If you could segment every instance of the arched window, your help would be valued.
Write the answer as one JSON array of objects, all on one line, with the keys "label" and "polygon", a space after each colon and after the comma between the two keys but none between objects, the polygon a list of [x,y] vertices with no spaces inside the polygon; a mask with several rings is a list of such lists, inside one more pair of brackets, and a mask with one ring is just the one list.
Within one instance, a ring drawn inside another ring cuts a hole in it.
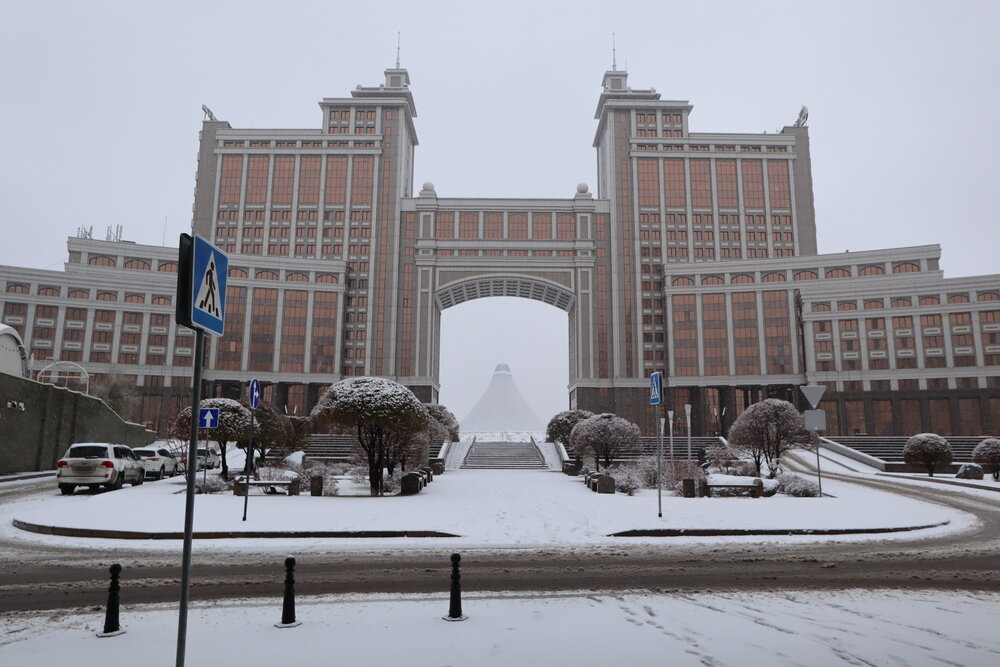
[{"label": "arched window", "polygon": [[6,292],[9,293],[28,294],[30,291],[28,284],[12,283],[8,283],[6,287]]},{"label": "arched window", "polygon": [[338,280],[336,276],[332,274],[318,274],[316,277],[316,283],[324,283],[337,284]]},{"label": "arched window", "polygon": [[814,280],[818,279],[818,275],[815,271],[809,270],[803,270],[795,273],[793,277],[794,280]]},{"label": "arched window", "polygon": [[57,287],[47,286],[40,286],[38,289],[38,295],[43,296],[61,296],[61,289]]},{"label": "arched window", "polygon": [[983,292],[979,292],[977,295],[977,301],[981,302],[990,301],[1000,301],[1000,292],[987,291]]},{"label": "arched window", "polygon": [[172,302],[172,298],[169,296],[158,295],[152,297],[152,304],[159,305],[170,305]]},{"label": "arched window", "polygon": [[248,272],[246,269],[237,267],[231,267],[229,270],[229,278],[248,278]]},{"label": "arched window", "polygon": [[125,261],[124,267],[125,269],[140,270],[145,270],[147,271],[151,269],[151,266],[149,262],[141,259],[129,259]]},{"label": "arched window", "polygon": [[75,299],[90,299],[90,291],[81,289],[71,289],[68,294],[68,298]]},{"label": "arched window", "polygon": [[739,274],[732,277],[731,283],[736,284],[744,284],[753,283],[754,281],[753,276],[746,274]]},{"label": "arched window", "polygon": [[826,312],[831,311],[831,307],[829,303],[813,303],[811,307],[811,312]]},{"label": "arched window", "polygon": [[935,295],[925,295],[918,298],[918,304],[922,306],[929,305],[940,305],[940,298]]},{"label": "arched window", "polygon": [[114,258],[107,256],[96,256],[89,258],[88,264],[90,265],[97,266],[114,267],[116,266],[116,262]]},{"label": "arched window", "polygon": [[689,277],[682,276],[680,277],[676,277],[672,280],[671,285],[674,286],[692,286],[696,283]]},{"label": "arched window", "polygon": [[130,293],[125,295],[125,302],[130,303],[144,303],[145,301],[144,295],[134,293]]},{"label": "arched window", "polygon": [[850,273],[847,269],[843,268],[834,268],[826,270],[825,276],[827,279],[836,278],[845,278],[850,277]]},{"label": "arched window", "polygon": [[883,267],[876,265],[871,265],[863,267],[859,272],[859,276],[885,275],[885,271]]},{"label": "arched window", "polygon": [[177,273],[178,269],[177,263],[173,262],[160,262],[157,270],[161,272]]},{"label": "arched window", "polygon": [[919,272],[919,267],[917,264],[910,262],[904,262],[893,265],[893,273],[895,274],[915,272]]},{"label": "arched window", "polygon": [[857,306],[856,302],[852,301],[844,301],[842,302],[838,302],[837,306],[837,310],[840,311],[857,310]]},{"label": "arched window", "polygon": [[104,301],[117,301],[117,293],[115,292],[102,291],[97,293],[97,300]]},{"label": "arched window", "polygon": [[703,285],[716,285],[723,284],[723,280],[720,276],[705,276],[701,281]]},{"label": "arched window", "polygon": [[891,300],[891,308],[912,307],[912,299],[909,297],[893,297]]},{"label": "arched window", "polygon": [[286,281],[303,282],[308,282],[308,277],[306,274],[298,272],[290,272],[286,274]]},{"label": "arched window", "polygon": [[255,278],[259,280],[278,280],[278,275],[276,272],[267,270],[261,270],[256,272]]},{"label": "arched window", "polygon": [[786,281],[786,276],[782,273],[766,273],[762,278],[762,282],[779,282]]},{"label": "arched window", "polygon": [[970,301],[968,294],[960,293],[955,294],[949,294],[947,298],[949,304],[960,303],[969,303]]},{"label": "arched window", "polygon": [[867,299],[864,303],[864,309],[879,309],[884,308],[884,299]]}]

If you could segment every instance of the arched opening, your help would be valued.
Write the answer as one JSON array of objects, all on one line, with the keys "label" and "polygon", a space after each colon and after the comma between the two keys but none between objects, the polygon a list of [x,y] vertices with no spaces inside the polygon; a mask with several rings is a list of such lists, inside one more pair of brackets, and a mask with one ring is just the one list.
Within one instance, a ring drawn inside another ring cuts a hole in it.
[{"label": "arched opening", "polygon": [[472,288],[467,282],[461,294],[469,296],[483,292],[485,296],[474,296],[457,301],[455,292],[438,300],[443,306],[440,329],[440,402],[448,407],[461,422],[483,394],[491,380],[497,364],[508,363],[517,387],[540,421],[540,431],[554,413],[568,408],[569,356],[570,341],[567,311],[555,306],[557,301],[568,309],[570,303],[564,291],[548,293],[535,282],[535,297],[491,296],[486,287]]}]

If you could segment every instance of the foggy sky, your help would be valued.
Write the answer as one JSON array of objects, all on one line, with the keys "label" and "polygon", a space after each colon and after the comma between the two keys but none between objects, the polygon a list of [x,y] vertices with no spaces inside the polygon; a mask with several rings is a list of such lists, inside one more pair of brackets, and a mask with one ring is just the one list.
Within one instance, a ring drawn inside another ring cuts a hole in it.
[{"label": "foggy sky", "polygon": [[[617,33],[617,68],[628,70],[632,88],[655,88],[665,98],[692,102],[692,132],[773,132],[794,121],[802,104],[808,105],[819,249],[826,253],[940,242],[947,277],[996,273],[999,131],[996,120],[1000,58],[997,3],[865,2],[700,2],[695,6],[658,2],[479,3],[179,2],[35,2],[0,1],[0,218],[4,235],[0,264],[60,270],[66,258],[65,238],[84,225],[102,239],[108,226],[123,225],[126,240],[175,246],[178,233],[189,230],[202,103],[237,128],[320,128],[320,98],[348,96],[356,85],[378,85],[395,59],[397,30],[402,32],[401,65],[409,70],[418,114],[415,184],[433,180],[441,197],[571,197],[579,181],[595,186],[594,115],[603,72],[611,66],[611,32]],[[443,314],[442,399],[461,418],[478,398],[498,362],[510,363],[516,381],[544,419],[566,405],[566,313],[537,303],[483,300],[450,309]]]}]

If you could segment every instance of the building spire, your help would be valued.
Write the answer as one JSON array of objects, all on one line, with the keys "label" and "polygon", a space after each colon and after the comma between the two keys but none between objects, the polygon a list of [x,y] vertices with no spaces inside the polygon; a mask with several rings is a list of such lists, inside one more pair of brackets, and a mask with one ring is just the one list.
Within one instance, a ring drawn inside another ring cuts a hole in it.
[{"label": "building spire", "polygon": [[401,32],[397,31],[397,49],[395,67],[396,69],[400,69],[400,33]]},{"label": "building spire", "polygon": [[613,56],[612,71],[617,71],[616,62],[616,51],[615,34],[613,31],[612,36],[612,50]]}]

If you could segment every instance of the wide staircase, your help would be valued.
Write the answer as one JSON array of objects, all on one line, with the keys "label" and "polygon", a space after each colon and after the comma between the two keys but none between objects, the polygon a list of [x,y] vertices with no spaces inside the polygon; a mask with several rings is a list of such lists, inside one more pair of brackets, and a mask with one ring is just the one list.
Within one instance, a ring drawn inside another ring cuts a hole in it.
[{"label": "wide staircase", "polygon": [[308,459],[316,461],[345,461],[349,462],[355,460],[357,449],[357,436],[351,435],[315,434],[307,438],[305,452]]},{"label": "wide staircase", "polygon": [[[897,462],[903,460],[903,449],[908,438],[901,436],[873,436],[863,435],[841,436],[832,435],[826,437],[830,440],[888,462]],[[958,462],[970,462],[972,457],[972,450],[987,436],[945,436],[953,450],[953,461]]]},{"label": "wide staircase", "polygon": [[493,469],[530,470],[549,469],[535,444],[531,442],[481,442],[477,440],[469,450],[461,466],[462,469]]}]

